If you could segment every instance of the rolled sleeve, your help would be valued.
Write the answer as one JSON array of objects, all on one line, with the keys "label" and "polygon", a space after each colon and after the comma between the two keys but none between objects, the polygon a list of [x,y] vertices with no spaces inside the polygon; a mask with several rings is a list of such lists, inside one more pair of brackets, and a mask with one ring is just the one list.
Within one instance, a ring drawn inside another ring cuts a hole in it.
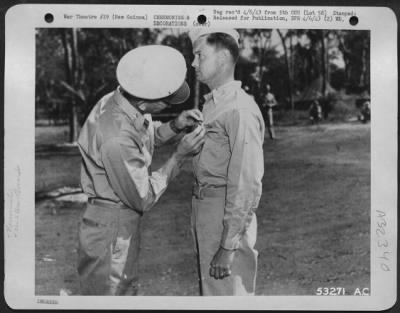
[{"label": "rolled sleeve", "polygon": [[[156,171],[150,174],[143,151],[139,147],[134,141],[112,139],[102,145],[101,151],[102,161],[104,165],[106,174],[110,184],[114,191],[124,204],[132,208],[142,212],[148,211],[157,201],[166,189],[171,175],[162,170]],[[178,170],[177,165],[175,171]]]},{"label": "rolled sleeve", "polygon": [[239,247],[241,238],[246,231],[260,200],[262,187],[261,180],[264,172],[263,151],[263,129],[259,119],[253,112],[243,109],[234,110],[227,123],[226,130],[228,134],[230,147],[232,153],[228,168],[226,203],[223,222],[224,228],[221,244],[223,248],[231,250]]}]

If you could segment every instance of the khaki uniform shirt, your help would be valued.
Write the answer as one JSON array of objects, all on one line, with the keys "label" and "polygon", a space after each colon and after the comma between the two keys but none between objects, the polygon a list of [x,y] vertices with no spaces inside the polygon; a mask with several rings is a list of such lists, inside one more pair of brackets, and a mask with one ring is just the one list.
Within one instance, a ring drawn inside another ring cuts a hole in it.
[{"label": "khaki uniform shirt", "polygon": [[205,143],[200,153],[194,157],[193,162],[195,178],[198,184],[205,187],[217,187],[226,186],[226,203],[224,215],[224,230],[220,245],[227,249],[235,249],[239,247],[239,241],[246,230],[254,212],[258,205],[262,191],[262,179],[264,171],[263,146],[265,127],[262,115],[253,98],[244,92],[239,81],[232,81],[214,90],[205,96],[206,101],[203,108],[204,124],[207,130]]},{"label": "khaki uniform shirt", "polygon": [[[168,123],[153,122],[149,114],[143,115],[128,102],[118,90],[104,96],[94,107],[81,130],[78,143],[82,157],[81,184],[83,191],[90,197],[95,197],[122,203],[131,208],[140,212],[148,210],[155,204],[166,188],[170,177],[159,171],[150,172],[154,146],[164,143],[176,135],[170,128]],[[178,163],[170,176],[176,175],[179,170]]]}]

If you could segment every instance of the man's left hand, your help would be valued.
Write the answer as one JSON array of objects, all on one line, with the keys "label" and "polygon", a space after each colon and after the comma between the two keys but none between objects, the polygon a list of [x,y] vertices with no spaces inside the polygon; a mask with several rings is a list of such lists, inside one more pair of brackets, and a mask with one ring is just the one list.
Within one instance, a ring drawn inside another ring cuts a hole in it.
[{"label": "man's left hand", "polygon": [[220,247],[216,254],[215,255],[210,265],[210,276],[215,278],[216,279],[222,279],[231,275],[231,269],[235,254],[235,250],[227,250],[221,247]]},{"label": "man's left hand", "polygon": [[186,128],[192,128],[194,129],[198,124],[203,122],[203,116],[199,109],[193,109],[191,110],[183,111],[175,120],[175,126],[180,130],[182,130]]}]

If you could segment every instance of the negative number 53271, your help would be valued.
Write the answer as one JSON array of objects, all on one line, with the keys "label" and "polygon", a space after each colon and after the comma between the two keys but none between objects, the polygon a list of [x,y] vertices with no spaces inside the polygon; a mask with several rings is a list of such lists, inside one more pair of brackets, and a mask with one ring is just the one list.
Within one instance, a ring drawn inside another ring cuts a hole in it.
[{"label": "negative number 53271", "polygon": [[339,287],[319,287],[318,289],[317,287],[316,295],[321,296],[334,296],[345,295],[345,288]]}]

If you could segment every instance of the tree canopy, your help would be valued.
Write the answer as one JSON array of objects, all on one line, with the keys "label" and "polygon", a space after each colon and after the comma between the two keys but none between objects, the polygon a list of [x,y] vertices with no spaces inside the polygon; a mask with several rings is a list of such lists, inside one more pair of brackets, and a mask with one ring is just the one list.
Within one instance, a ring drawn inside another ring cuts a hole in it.
[{"label": "tree canopy", "polygon": [[[191,63],[193,59],[191,42],[185,29],[167,29],[109,28],[105,29],[83,28],[42,28],[36,30],[36,109],[38,119],[43,112],[48,116],[69,120],[71,127],[71,142],[76,138],[78,128],[99,98],[116,87],[115,69],[121,56],[128,51],[141,45],[158,44],[168,45],[181,51],[185,58],[188,70],[187,79],[192,91],[191,98],[176,110],[192,107],[202,99],[201,95],[208,91],[204,85],[196,88],[196,80]],[[238,29],[241,36],[240,55],[235,74],[237,79],[241,80],[246,91],[254,95],[255,99],[259,102],[267,84],[271,85],[272,90],[279,102],[284,108],[292,109],[302,93],[317,79],[321,79],[321,87],[320,96],[324,97],[333,90],[341,90],[351,93],[369,93],[370,85],[370,31],[352,30],[246,29]]]}]

